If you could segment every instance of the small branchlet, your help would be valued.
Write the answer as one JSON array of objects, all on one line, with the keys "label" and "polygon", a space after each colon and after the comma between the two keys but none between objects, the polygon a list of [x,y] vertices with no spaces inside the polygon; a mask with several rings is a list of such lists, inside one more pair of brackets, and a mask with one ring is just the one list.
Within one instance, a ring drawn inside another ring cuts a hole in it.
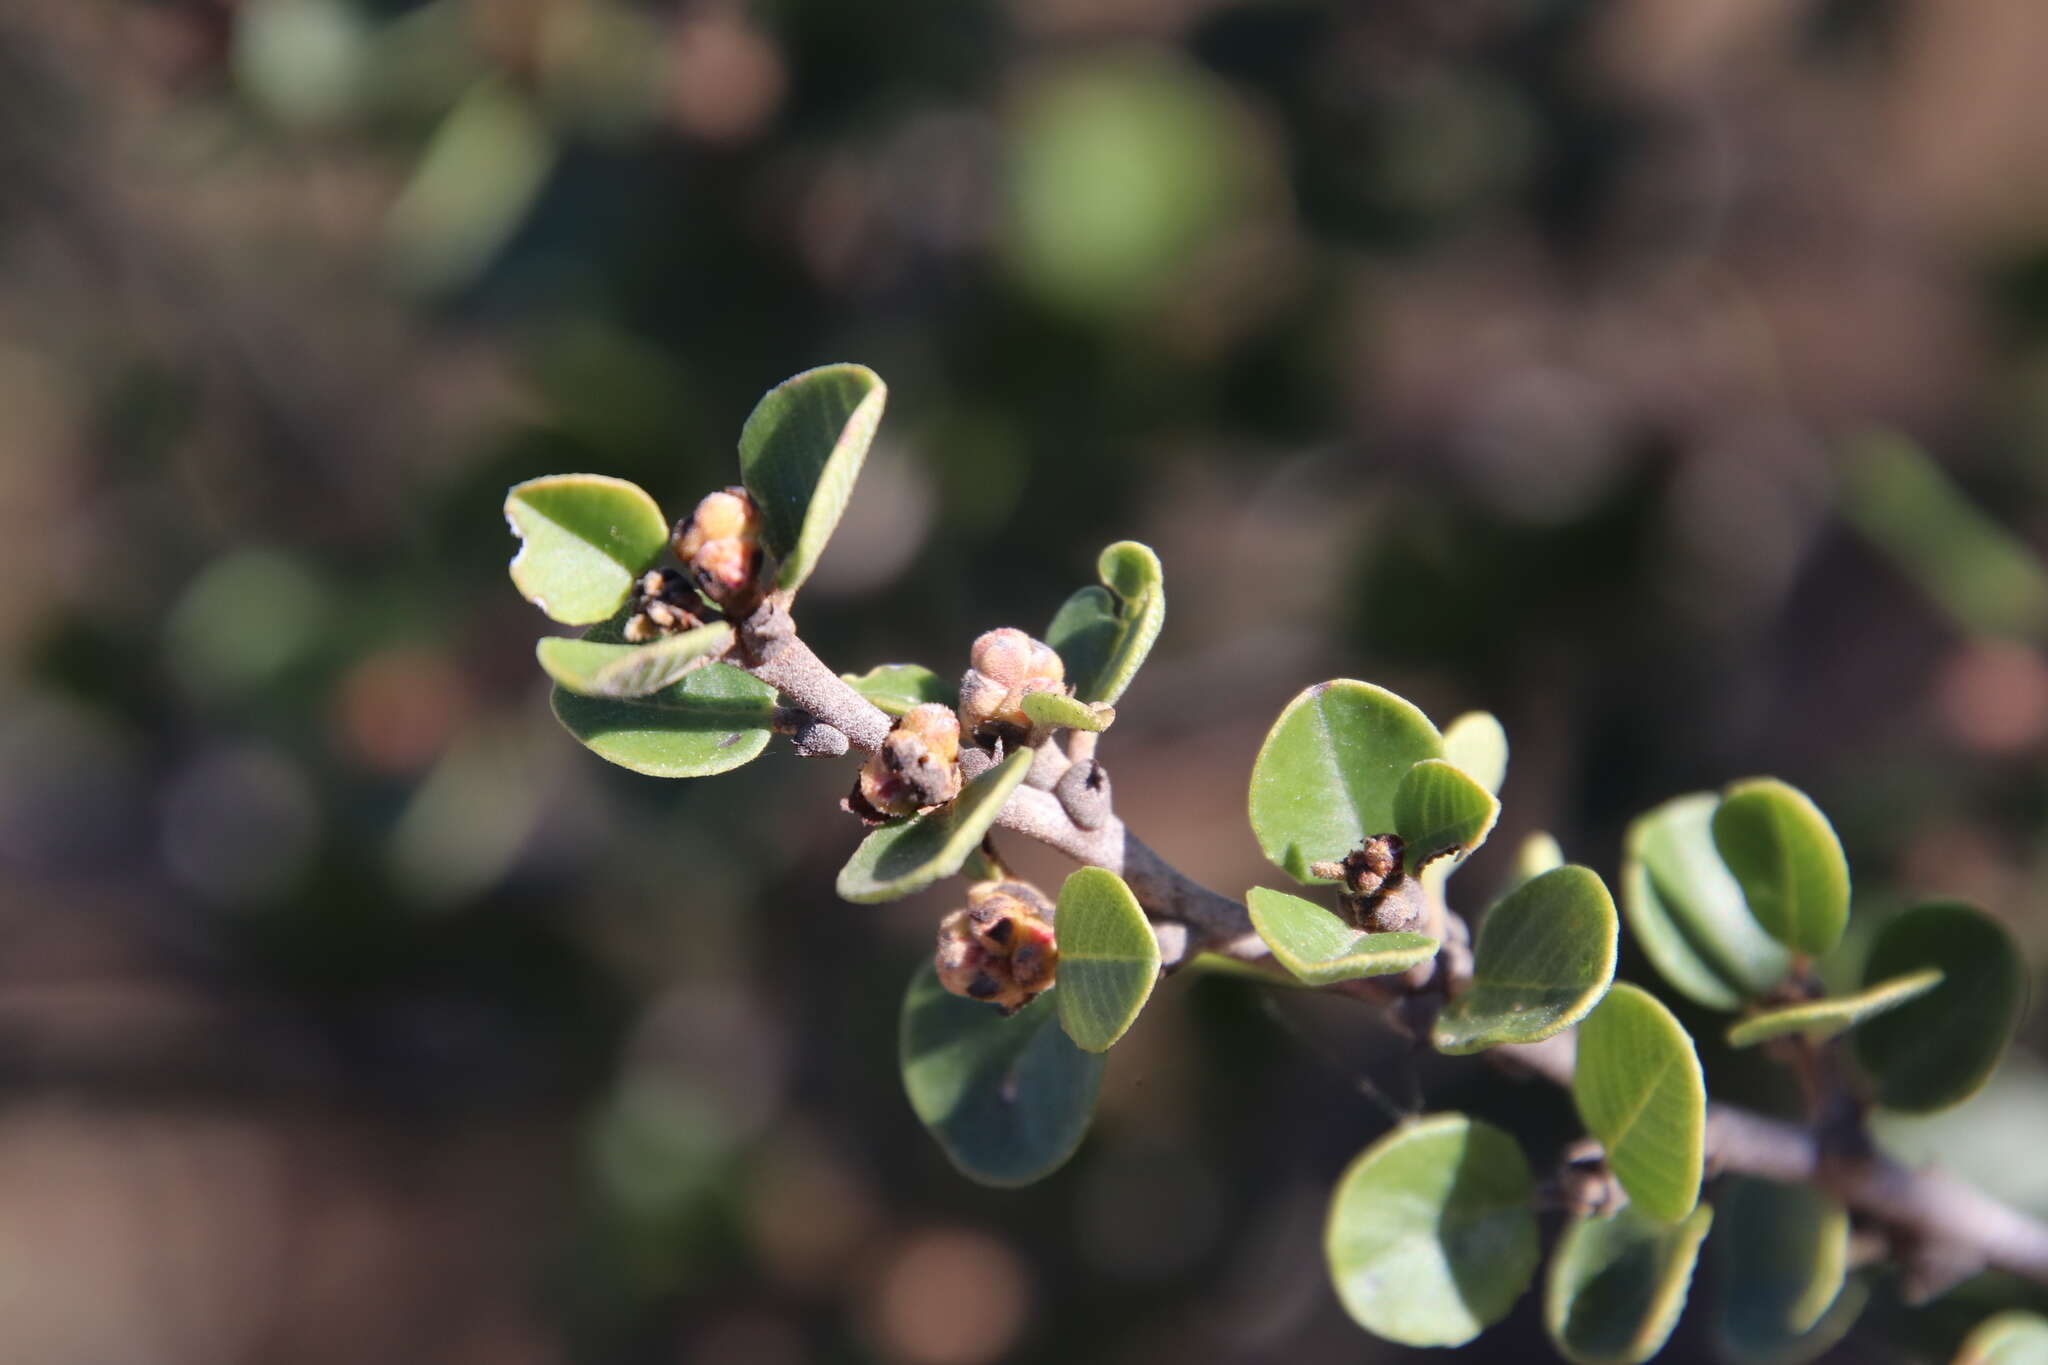
[{"label": "small branchlet", "polygon": [[951,710],[935,702],[918,705],[898,719],[875,753],[865,762],[853,792],[845,801],[846,808],[870,823],[911,815],[951,801],[962,788],[959,721]]},{"label": "small branchlet", "polygon": [[761,521],[757,507],[746,490],[737,486],[706,495],[690,517],[676,524],[672,548],[692,581],[707,598],[736,617],[751,612],[762,594],[764,555],[759,536]]},{"label": "small branchlet", "polygon": [[996,1005],[1005,1015],[1013,1014],[1054,983],[1059,953],[1051,920],[1052,906],[1037,889],[1021,881],[980,882],[969,889],[967,906],[949,913],[940,924],[934,963],[939,980],[949,992]]},{"label": "small branchlet", "polygon": [[1010,747],[1025,741],[1033,727],[1022,707],[1023,698],[1031,693],[1066,690],[1064,666],[1058,654],[1048,645],[1015,628],[1006,627],[982,634],[971,647],[970,666],[960,684],[959,714],[963,729],[980,745],[991,746],[999,741]]}]

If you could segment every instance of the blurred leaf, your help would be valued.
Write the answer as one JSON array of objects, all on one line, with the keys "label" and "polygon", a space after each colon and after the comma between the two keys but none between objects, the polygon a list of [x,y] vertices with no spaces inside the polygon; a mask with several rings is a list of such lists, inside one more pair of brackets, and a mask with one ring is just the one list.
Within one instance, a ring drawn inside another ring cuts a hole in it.
[{"label": "blurred leaf", "polygon": [[1859,1279],[1849,1279],[1818,1322],[1801,1334],[1770,1339],[1752,1323],[1752,1335],[1738,1341],[1729,1336],[1724,1328],[1717,1334],[1716,1345],[1720,1357],[1737,1365],[1803,1365],[1826,1354],[1842,1340],[1859,1319],[1870,1297],[1870,1287]]},{"label": "blurred leaf", "polygon": [[1717,851],[1741,887],[1752,915],[1777,940],[1798,952],[1818,956],[1831,950],[1840,940],[1847,921],[1850,897],[1849,871],[1841,846],[1829,821],[1805,794],[1776,779],[1760,778],[1730,785],[1712,818],[1712,834]]},{"label": "blurred leaf", "polygon": [[1442,739],[1424,714],[1397,695],[1367,683],[1341,679],[1312,686],[1293,699],[1279,716],[1260,749],[1250,781],[1249,816],[1264,855],[1301,882],[1316,882],[1307,869],[1318,861],[1337,861],[1362,846],[1366,837],[1395,830],[1395,795],[1408,770],[1421,760],[1442,757]]},{"label": "blurred leaf", "polygon": [[960,1172],[980,1184],[1017,1187],[1038,1180],[1064,1164],[1077,1148],[1089,1126],[1106,1057],[1078,1049],[1060,1028],[1052,990],[1007,1019],[989,1005],[945,992],[928,961],[914,972],[903,1005],[899,1035],[899,1055],[905,1089],[913,1110]]},{"label": "blurred leaf", "polygon": [[544,751],[530,728],[473,718],[413,793],[389,839],[386,855],[393,877],[415,902],[437,908],[459,904],[490,889],[511,869],[538,822],[548,795],[552,755],[566,755],[550,728]]},{"label": "blurred leaf", "polygon": [[372,47],[367,29],[355,7],[340,0],[260,0],[244,6],[233,28],[233,68],[238,81],[260,107],[283,122],[306,127],[331,126],[354,112],[364,92],[367,59]]},{"label": "blurred leaf", "polygon": [[730,665],[714,663],[692,671],[679,682],[647,696],[629,699],[584,697],[557,685],[550,696],[556,717],[579,741],[608,761],[650,776],[677,778],[710,776],[737,768],[757,757],[770,741],[776,691]]},{"label": "blurred leaf", "polygon": [[1898,562],[1943,610],[1970,631],[2036,643],[2048,638],[2048,571],[2030,547],[1961,494],[1945,472],[1910,442],[1891,433],[1874,433],[1853,444],[1843,472],[1842,505],[1846,519]]},{"label": "blurred leaf", "polygon": [[1716,1332],[1729,1353],[1743,1359],[1782,1359],[1821,1322],[1844,1288],[1850,1227],[1847,1211],[1827,1194],[1808,1186],[1782,1184],[1745,1176],[1724,1176],[1717,1187],[1719,1222],[1714,1239],[1719,1286]]},{"label": "blurred leaf", "polygon": [[1869,1018],[1899,1006],[1933,989],[1942,979],[1942,971],[1932,968],[1895,978],[1847,996],[1832,997],[1780,1007],[1753,1014],[1730,1027],[1726,1035],[1729,1047],[1742,1048],[1789,1033],[1802,1032],[1813,1038],[1831,1037]]},{"label": "blurred leaf", "polygon": [[305,658],[328,635],[335,613],[334,594],[295,556],[265,547],[232,550],[207,565],[180,595],[165,626],[167,660],[185,685],[201,695],[246,692],[273,686],[288,669]]},{"label": "blurred leaf", "polygon": [[1505,1316],[1532,1281],[1540,1253],[1534,1208],[1535,1186],[1525,1157],[1511,1135],[1458,1113],[1428,1117],[1399,1126],[1362,1153],[1341,1176],[1333,1192],[1324,1244],[1332,1279],[1343,1306],[1355,1321],[1377,1336],[1414,1346],[1462,1345]]},{"label": "blurred leaf", "polygon": [[1701,1242],[1713,1221],[1713,1210],[1702,1203],[1680,1222],[1660,1222],[1627,1207],[1611,1216],[1580,1216],[1568,1225],[1552,1255],[1546,1285],[1545,1318],[1550,1337],[1566,1357],[1579,1365],[1637,1365],[1661,1351],[1685,1306]]},{"label": "blurred leaf", "polygon": [[793,592],[810,574],[846,508],[882,416],[888,388],[873,371],[855,364],[835,364],[806,371],[782,382],[763,396],[746,422],[740,440],[741,479],[761,509],[763,545],[780,561],[776,587]]},{"label": "blurred leaf", "polygon": [[1473,711],[1457,716],[1443,731],[1444,757],[1474,779],[1489,792],[1498,795],[1506,774],[1509,754],[1507,736],[1499,720],[1491,712]]},{"label": "blurred leaf", "polygon": [[1033,750],[1021,747],[998,765],[967,784],[952,802],[933,811],[871,831],[838,875],[836,889],[841,898],[858,904],[896,900],[958,871],[975,850],[1009,798],[1029,770]]},{"label": "blurred leaf", "polygon": [[1565,857],[1561,846],[1553,835],[1543,830],[1528,835],[1517,849],[1510,877],[1509,890],[1565,864]]},{"label": "blurred leaf", "polygon": [[863,675],[844,674],[842,679],[890,716],[900,717],[918,704],[933,703],[956,709],[958,702],[957,686],[920,665],[910,664],[883,664],[873,668]]},{"label": "blurred leaf", "polygon": [[1720,798],[1707,792],[1674,798],[1639,817],[1627,830],[1621,877],[1622,904],[1631,928],[1647,957],[1669,984],[1698,1004],[1725,1011],[1739,1009],[1746,999],[1764,996],[1784,980],[1791,967],[1790,953],[1767,933],[1750,912],[1741,889],[1715,849],[1710,825]]},{"label": "blurred leaf", "polygon": [[1855,1035],[1857,1057],[1874,1078],[1880,1105],[1918,1113],[1949,1107],[1971,1096],[1984,1084],[2011,1039],[2024,1006],[2028,983],[2026,965],[2010,932],[1996,919],[1968,904],[1941,901],[1908,909],[1879,930],[1864,967],[1865,983],[1881,982],[1929,968],[1940,969],[1944,978],[1934,989],[1863,1025]]},{"label": "blurred leaf", "polygon": [[1021,701],[1022,709],[1035,726],[1046,728],[1064,728],[1092,732],[1105,731],[1115,719],[1115,710],[1107,706],[1091,706],[1073,697],[1053,692],[1027,693]]},{"label": "blurred leaf", "polygon": [[488,267],[525,218],[549,176],[560,152],[553,132],[515,85],[494,77],[479,81],[455,104],[432,135],[410,179],[385,218],[385,233],[398,276],[409,287],[430,292],[451,292],[471,282]]},{"label": "blurred leaf", "polygon": [[504,506],[509,525],[523,543],[510,564],[510,574],[518,590],[552,619],[567,624],[591,624],[611,618],[625,603],[637,578],[658,559],[668,540],[668,526],[654,500],[634,483],[604,475],[554,475],[521,483],[511,488]]},{"label": "blurred leaf", "polygon": [[718,622],[637,646],[586,638],[544,637],[537,642],[536,653],[541,666],[558,685],[585,696],[627,698],[645,696],[673,684],[730,644],[734,632],[728,623]]},{"label": "blurred leaf", "polygon": [[2048,1365],[2048,1319],[2027,1310],[2014,1309],[1999,1313],[1979,1324],[1964,1341],[1952,1365]]},{"label": "blurred leaf", "polygon": [[1102,868],[1083,868],[1069,875],[1059,893],[1056,920],[1058,958],[1056,999],[1061,1025],[1075,1044],[1090,1052],[1104,1052],[1128,1030],[1150,997],[1160,973],[1160,949],[1146,914],[1122,879]]},{"label": "blurred leaf", "polygon": [[1098,558],[1098,574],[1104,586],[1081,588],[1062,605],[1048,628],[1045,641],[1059,654],[1077,700],[1113,704],[1120,698],[1148,656],[1164,623],[1165,603],[1162,568],[1154,551],[1139,542],[1121,541],[1106,547]]},{"label": "blurred leaf", "polygon": [[1607,889],[1595,873],[1578,865],[1563,865],[1517,887],[1487,913],[1477,934],[1471,983],[1439,1014],[1432,1035],[1435,1048],[1446,1053],[1471,1053],[1501,1044],[1535,1042],[1560,1032],[1588,1015],[1612,983],[1618,940],[1618,917]]},{"label": "blurred leaf", "polygon": [[1483,843],[1497,819],[1501,804],[1483,784],[1447,760],[1431,759],[1416,763],[1400,780],[1394,797],[1394,829],[1404,842],[1406,865],[1413,868],[1443,852],[1455,850],[1461,858]]},{"label": "blurred leaf", "polygon": [[1685,1218],[1698,1201],[1703,1164],[1706,1094],[1703,1076],[1691,1036],[1661,1002],[1636,986],[1618,982],[1580,1027],[1572,1096],[1582,1121],[1604,1147],[1609,1167],[1642,1214],[1669,1222]]},{"label": "blurred leaf", "polygon": [[1245,895],[1253,925],[1275,958],[1301,981],[1317,987],[1349,979],[1402,972],[1432,958],[1440,946],[1436,939],[1413,933],[1368,933],[1352,928],[1341,916],[1304,899],[1267,888],[1253,888]]}]

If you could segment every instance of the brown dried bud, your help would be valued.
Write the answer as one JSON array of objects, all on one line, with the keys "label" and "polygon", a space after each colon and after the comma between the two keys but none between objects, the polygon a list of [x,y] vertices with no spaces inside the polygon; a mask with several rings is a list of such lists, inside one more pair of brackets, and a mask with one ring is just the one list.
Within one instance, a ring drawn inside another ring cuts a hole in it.
[{"label": "brown dried bud", "polygon": [[925,702],[898,719],[878,750],[861,769],[856,795],[874,811],[883,816],[907,816],[954,799],[961,787],[959,722],[952,711],[940,704]]},{"label": "brown dried bud", "polygon": [[735,487],[705,496],[689,519],[677,524],[672,547],[694,581],[711,600],[731,609],[751,605],[764,556],[759,542],[760,518],[753,500],[743,487]]},{"label": "brown dried bud", "polygon": [[1404,873],[1404,843],[1396,834],[1388,833],[1367,837],[1362,846],[1337,863],[1316,863],[1309,868],[1314,875],[1335,878],[1341,882],[1340,902],[1353,926],[1371,932],[1413,931],[1423,925],[1428,915],[1427,897],[1418,881]]},{"label": "brown dried bud", "polygon": [[980,635],[970,651],[970,666],[960,686],[960,716],[964,728],[979,740],[1019,739],[1031,729],[1031,721],[1022,709],[1022,697],[1034,692],[1066,690],[1063,661],[1051,647],[1014,628],[1003,628]]},{"label": "brown dried bud", "polygon": [[702,622],[688,607],[698,604],[693,590],[683,574],[672,571],[654,570],[644,574],[635,587],[635,613],[627,621],[623,629],[623,636],[627,643],[644,643],[665,635],[675,634],[698,627]]},{"label": "brown dried bud", "polygon": [[950,913],[940,924],[935,965],[941,984],[954,994],[995,1004],[1005,1014],[1013,1013],[1055,982],[1058,953],[1048,902],[1034,887],[1016,882],[981,882],[969,889],[967,907]]}]

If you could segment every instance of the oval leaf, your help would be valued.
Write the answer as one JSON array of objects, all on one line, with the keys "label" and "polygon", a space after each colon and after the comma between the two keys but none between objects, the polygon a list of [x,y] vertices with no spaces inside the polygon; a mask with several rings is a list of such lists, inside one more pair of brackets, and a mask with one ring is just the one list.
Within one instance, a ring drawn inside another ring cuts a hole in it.
[{"label": "oval leaf", "polygon": [[1952,1365],[2041,1365],[2048,1360],[2048,1319],[2030,1311],[2015,1309],[1999,1313],[1979,1324],[1964,1341]]},{"label": "oval leaf", "polygon": [[1939,986],[1859,1028],[1854,1039],[1859,1059],[1876,1080],[1878,1103],[1894,1109],[1922,1113],[1951,1106],[1973,1095],[1990,1075],[2018,1024],[2028,985],[2026,966],[2009,931],[1999,921],[1972,906],[1959,903],[1935,903],[1915,907],[1895,917],[1879,930],[1865,966],[1865,980],[1881,982],[1930,967],[1944,974]]},{"label": "oval leaf", "polygon": [[1354,929],[1340,916],[1300,897],[1264,888],[1252,888],[1246,898],[1253,926],[1277,960],[1305,984],[1322,986],[1349,979],[1402,972],[1431,959],[1439,948],[1438,940],[1419,934],[1401,932],[1373,934]]},{"label": "oval leaf", "polygon": [[1580,1027],[1572,1096],[1582,1121],[1604,1147],[1609,1168],[1642,1214],[1671,1223],[1686,1217],[1697,1203],[1702,1175],[1706,1097],[1703,1076],[1691,1036],[1661,1002],[1636,986],[1618,982]]},{"label": "oval leaf", "polygon": [[1093,732],[1105,731],[1115,719],[1115,709],[1104,704],[1091,705],[1071,696],[1053,692],[1026,693],[1021,702],[1023,711],[1035,726],[1045,729],[1063,728]]},{"label": "oval leaf", "polygon": [[887,387],[873,371],[855,364],[834,364],[803,372],[774,387],[761,399],[743,427],[739,448],[742,481],[761,509],[763,545],[780,561],[776,587],[793,592],[809,576],[847,505],[886,404]]},{"label": "oval leaf", "polygon": [[1680,1222],[1659,1222],[1627,1207],[1611,1217],[1578,1217],[1566,1230],[1552,1256],[1547,1279],[1545,1302],[1546,1327],[1562,1354],[1579,1365],[1638,1365],[1654,1356],[1664,1345],[1685,1306],[1701,1242],[1713,1220],[1713,1210],[1702,1204]]},{"label": "oval leaf", "polygon": [[734,632],[728,623],[718,622],[645,644],[611,643],[592,638],[578,639],[546,637],[537,642],[536,653],[543,668],[553,680],[568,690],[587,696],[642,697],[671,685],[729,646]]},{"label": "oval leaf", "polygon": [[1753,916],[1775,939],[1796,951],[1810,955],[1824,954],[1839,942],[1849,916],[1850,884],[1846,859],[1831,824],[1807,796],[1777,779],[1757,778],[1730,786],[1711,820],[1713,839],[1718,853],[1741,887]]},{"label": "oval leaf", "polygon": [[845,674],[841,679],[890,716],[901,717],[918,704],[933,703],[956,709],[958,701],[957,686],[919,664],[883,664],[861,675]]},{"label": "oval leaf", "polygon": [[836,890],[843,899],[857,903],[873,903],[902,898],[958,871],[975,850],[1029,769],[1033,750],[1023,747],[967,785],[952,802],[931,812],[876,829],[866,837],[837,877]]},{"label": "oval leaf", "polygon": [[1444,757],[1493,794],[1498,794],[1504,781],[1508,762],[1508,740],[1501,722],[1491,712],[1473,711],[1457,716],[1442,732]]},{"label": "oval leaf", "polygon": [[1079,589],[1057,612],[1044,639],[1060,655],[1075,696],[1083,702],[1117,702],[1148,655],[1162,627],[1165,610],[1163,572],[1155,552],[1139,542],[1123,541],[1107,546],[1098,558],[1098,573],[1104,586]]},{"label": "oval leaf", "polygon": [[676,778],[709,776],[736,768],[758,756],[770,741],[775,689],[726,664],[713,663],[692,671],[678,683],[637,699],[584,697],[557,685],[550,698],[556,718],[584,745],[610,762],[650,776]]},{"label": "oval leaf", "polygon": [[1596,874],[1580,865],[1564,865],[1522,884],[1491,909],[1481,923],[1474,951],[1473,977],[1465,990],[1448,1004],[1436,1021],[1432,1039],[1438,1050],[1449,1053],[1470,1053],[1501,1044],[1536,1042],[1572,1026],[1591,1011],[1612,982],[1618,941],[1618,918],[1609,892]]},{"label": "oval leaf", "polygon": [[1396,1128],[1366,1150],[1347,1169],[1335,1187],[1326,1228],[1325,1253],[1337,1294],[1353,1320],[1380,1337],[1414,1346],[1460,1345],[1505,1316],[1532,1280],[1539,1257],[1534,1185],[1526,1159],[1512,1137],[1491,1125],[1455,1113],[1430,1117]]},{"label": "oval leaf", "polygon": [[1160,949],[1146,914],[1121,878],[1101,868],[1083,868],[1070,875],[1060,888],[1055,922],[1059,955],[1056,994],[1060,1023],[1075,1044],[1089,1052],[1105,1052],[1133,1023],[1152,993],[1160,972]]},{"label": "oval leaf", "polygon": [[1676,797],[1633,821],[1627,833],[1621,876],[1621,901],[1630,928],[1646,955],[1669,984],[1695,1002],[1710,1008],[1733,1011],[1749,999],[1769,994],[1789,973],[1792,954],[1765,931],[1749,910],[1740,887],[1714,848],[1711,826],[1719,798],[1709,792]]},{"label": "oval leaf", "polygon": [[1780,1184],[1750,1177],[1727,1176],[1717,1186],[1719,1222],[1714,1241],[1718,1282],[1717,1333],[1732,1355],[1742,1359],[1782,1357],[1822,1322],[1844,1288],[1850,1228],[1846,1209],[1826,1194],[1809,1186]]},{"label": "oval leaf", "polygon": [[1461,857],[1482,844],[1499,816],[1500,805],[1496,797],[1480,782],[1447,760],[1433,759],[1416,763],[1402,778],[1395,792],[1394,830],[1404,840],[1406,865],[1414,869],[1441,853],[1455,851]]},{"label": "oval leaf", "polygon": [[1008,1018],[987,1004],[946,993],[928,961],[915,971],[904,1000],[899,1029],[899,1057],[905,1089],[914,1111],[957,1169],[973,1181],[992,1186],[1020,1186],[1038,1180],[1064,1164],[1085,1136],[1095,1105],[1105,1059],[1077,1048],[1061,1029],[1051,991]]},{"label": "oval leaf", "polygon": [[1728,1045],[1735,1048],[1747,1047],[1773,1037],[1798,1032],[1813,1038],[1832,1037],[1861,1022],[1921,996],[1939,984],[1943,974],[1939,968],[1929,968],[1868,987],[1852,995],[1810,1001],[1759,1012],[1735,1024],[1727,1032]]},{"label": "oval leaf", "polygon": [[1389,691],[1363,682],[1341,679],[1312,686],[1289,702],[1266,737],[1253,768],[1249,796],[1250,820],[1264,855],[1302,883],[1318,882],[1308,871],[1311,863],[1339,860],[1361,846],[1367,836],[1394,831],[1394,798],[1402,779],[1417,762],[1442,756],[1442,739],[1422,711]]},{"label": "oval leaf", "polygon": [[658,506],[646,492],[628,481],[597,475],[556,475],[520,483],[509,491],[504,508],[509,525],[523,543],[508,568],[518,590],[553,620],[567,624],[592,624],[609,618],[624,604],[637,578],[658,559],[668,540],[668,526]]}]

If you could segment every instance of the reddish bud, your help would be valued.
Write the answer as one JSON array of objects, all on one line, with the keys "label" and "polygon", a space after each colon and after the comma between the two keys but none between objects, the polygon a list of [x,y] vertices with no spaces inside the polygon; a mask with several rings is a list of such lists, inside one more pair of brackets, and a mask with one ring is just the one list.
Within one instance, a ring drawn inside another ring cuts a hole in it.
[{"label": "reddish bud", "polygon": [[1013,1013],[1053,984],[1059,955],[1047,901],[1034,887],[1016,882],[982,882],[969,889],[969,906],[952,912],[941,922],[934,965],[942,985],[954,994],[995,1004],[1005,1013]]},{"label": "reddish bud", "polygon": [[959,767],[959,723],[953,712],[942,705],[926,702],[898,719],[878,750],[867,761],[860,774],[857,795],[872,810],[883,816],[907,816],[954,799],[963,784]]}]

